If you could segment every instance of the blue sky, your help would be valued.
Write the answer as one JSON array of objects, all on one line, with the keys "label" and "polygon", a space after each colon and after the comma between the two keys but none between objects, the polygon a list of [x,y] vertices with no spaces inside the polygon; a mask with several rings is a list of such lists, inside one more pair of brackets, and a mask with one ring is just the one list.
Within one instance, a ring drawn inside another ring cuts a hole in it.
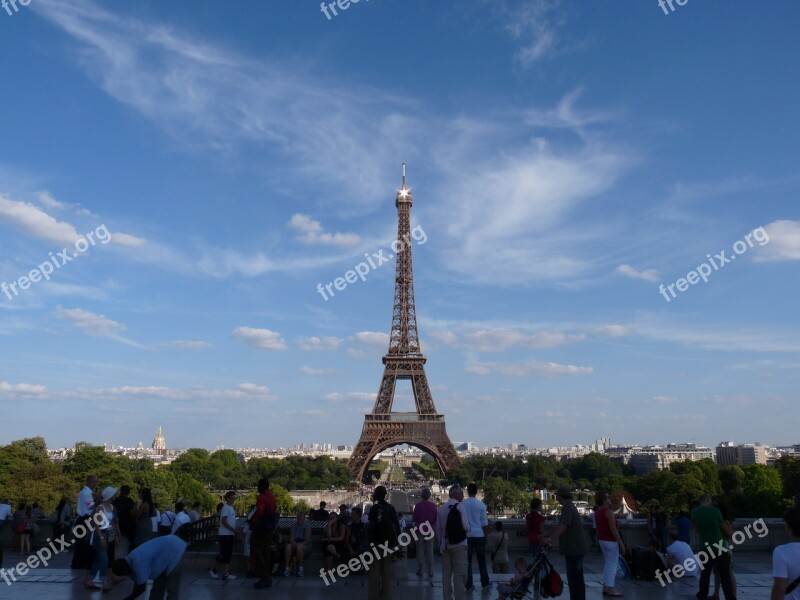
[{"label": "blue sky", "polygon": [[[317,1],[152,2],[34,0],[0,17],[0,282],[18,285],[0,293],[0,397],[3,413],[2,441],[43,434],[52,447],[76,442],[149,443],[160,424],[170,446],[274,447],[302,442],[355,443],[378,388],[390,327],[394,262],[384,263],[326,301],[317,291],[374,253],[388,254],[396,233],[394,198],[404,160],[414,194],[413,223],[423,234],[413,247],[419,327],[433,396],[454,441],[546,445],[588,443],[605,434],[622,443],[717,442],[797,443],[800,336],[797,308],[800,237],[799,6],[785,2],[689,2],[666,15],[654,0],[616,2],[363,0],[327,20]],[[77,256],[40,281],[19,282],[65,248]],[[714,271],[708,261],[723,251],[737,258]],[[400,387],[394,409],[411,408],[409,389]],[[710,276],[679,282],[703,263]]]}]

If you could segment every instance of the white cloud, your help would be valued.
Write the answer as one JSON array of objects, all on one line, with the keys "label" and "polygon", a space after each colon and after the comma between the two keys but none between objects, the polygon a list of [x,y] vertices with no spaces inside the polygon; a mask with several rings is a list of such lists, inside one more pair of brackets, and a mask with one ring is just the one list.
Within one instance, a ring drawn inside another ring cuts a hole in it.
[{"label": "white cloud", "polygon": [[388,347],[390,337],[389,334],[378,332],[372,332],[366,331],[356,333],[353,339],[357,342],[364,345]]},{"label": "white cloud", "polygon": [[53,210],[62,210],[68,207],[67,205],[55,199],[47,190],[37,193],[37,197],[39,201],[46,209]]},{"label": "white cloud", "polygon": [[675,397],[666,396],[660,395],[655,396],[651,396],[651,400],[658,403],[674,403],[679,400]]},{"label": "white cloud", "polygon": [[[777,220],[763,227],[768,237],[768,242],[761,241],[765,239],[762,234],[758,240],[753,236],[754,250],[758,250],[755,256],[757,261],[773,261],[800,260],[800,221],[784,220]],[[763,247],[759,245],[763,243]]]},{"label": "white cloud", "polygon": [[479,375],[488,375],[492,373],[513,376],[527,376],[531,375],[544,376],[577,375],[585,375],[593,373],[593,368],[547,362],[530,360],[518,363],[477,363],[466,367],[465,371]]},{"label": "white cloud", "polygon": [[651,282],[657,281],[659,277],[657,269],[648,269],[640,271],[627,264],[621,264],[615,270],[615,272],[631,278],[640,279]]},{"label": "white cloud", "polygon": [[0,396],[18,397],[23,396],[45,396],[48,392],[46,385],[24,383],[12,384],[5,381],[0,381]]},{"label": "white cloud", "polygon": [[157,347],[186,349],[191,350],[199,350],[211,348],[213,344],[203,341],[179,340],[174,340],[157,344]]},{"label": "white cloud", "polygon": [[175,388],[163,386],[124,386],[105,388],[82,388],[64,393],[65,397],[95,400],[111,397],[118,399],[128,399],[139,398],[164,401],[189,402],[199,401],[206,402],[255,401],[271,402],[277,400],[267,386],[250,383],[242,383],[233,389],[215,389],[199,386],[188,388]]},{"label": "white cloud", "polygon": [[117,322],[102,315],[83,310],[78,308],[71,309],[67,309],[57,306],[56,313],[57,318],[70,322],[87,335],[97,337],[106,337],[139,348],[144,347],[140,344],[121,335],[127,329],[124,324]]},{"label": "white cloud", "polygon": [[301,338],[298,340],[297,344],[302,350],[311,351],[325,351],[337,349],[341,344],[343,340],[333,336],[321,337],[311,336],[313,337]]},{"label": "white cloud", "polygon": [[320,222],[312,219],[306,215],[298,214],[292,216],[289,224],[293,229],[301,234],[297,236],[298,240],[308,244],[335,245],[340,246],[350,246],[356,244],[361,241],[360,237],[353,233],[331,233],[325,232]]},{"label": "white cloud", "polygon": [[595,328],[592,330],[594,334],[603,337],[624,337],[632,334],[631,328],[621,325],[613,324],[615,325],[607,325]]},{"label": "white cloud", "polygon": [[587,338],[583,333],[573,334],[562,332],[541,332],[529,333],[516,328],[500,327],[467,332],[459,336],[449,331],[435,331],[430,336],[444,344],[482,352],[502,352],[512,347],[533,348],[549,348],[569,343],[583,341]]},{"label": "white cloud", "polygon": [[111,242],[124,247],[133,248],[138,248],[142,246],[146,243],[146,239],[125,233],[116,232],[111,234]]},{"label": "white cloud", "polygon": [[71,224],[59,221],[37,207],[31,204],[10,199],[5,194],[0,194],[0,222],[5,221],[10,223],[22,232],[28,236],[59,244],[73,244],[80,237],[75,229]]},{"label": "white cloud", "polygon": [[341,403],[349,401],[354,401],[364,403],[373,403],[376,398],[376,394],[373,392],[357,392],[341,393],[335,392],[333,393],[329,393],[323,396],[323,401],[331,403]]},{"label": "white cloud", "polygon": [[558,3],[551,0],[527,0],[521,3],[509,2],[505,0],[500,0],[500,10],[506,28],[514,39],[520,42],[516,57],[523,66],[528,67],[554,51],[557,43],[557,22],[551,14]]},{"label": "white cloud", "polygon": [[314,377],[324,377],[342,375],[343,373],[342,371],[332,368],[316,368],[305,365],[300,367],[300,372],[307,375]]},{"label": "white cloud", "polygon": [[250,345],[257,348],[264,349],[285,350],[287,346],[279,333],[271,330],[246,327],[237,327],[233,332],[234,337],[241,339]]}]

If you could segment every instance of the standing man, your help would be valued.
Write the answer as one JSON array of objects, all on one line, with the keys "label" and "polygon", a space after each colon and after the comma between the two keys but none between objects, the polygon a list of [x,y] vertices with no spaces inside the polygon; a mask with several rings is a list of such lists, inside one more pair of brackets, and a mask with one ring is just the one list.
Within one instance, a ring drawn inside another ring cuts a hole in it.
[{"label": "standing man", "polygon": [[489,530],[487,509],[484,503],[477,499],[478,486],[473,482],[467,485],[468,498],[463,501],[463,505],[466,510],[471,529],[467,534],[467,576],[466,587],[468,591],[474,589],[473,583],[472,560],[473,554],[477,554],[477,562],[480,574],[482,589],[491,588],[485,558],[486,540]]},{"label": "standing man", "polygon": [[794,507],[787,511],[784,519],[789,532],[790,542],[775,548],[773,552],[773,586],[771,594],[771,600],[800,599],[800,507]]},{"label": "standing man", "polygon": [[[730,532],[719,509],[713,506],[711,496],[705,493],[700,500],[700,505],[691,511],[691,520],[699,535],[701,547],[701,551],[705,551],[709,557],[709,561],[702,567],[697,597],[704,599],[708,597],[710,579],[712,572],[718,572],[721,584],[726,600],[735,600],[735,594],[731,577],[731,570],[730,555],[727,551],[727,543],[726,538],[730,537]],[[719,548],[726,548],[725,552],[720,552]]]},{"label": "standing man", "polygon": [[[88,524],[95,507],[94,494],[93,490],[97,487],[98,479],[95,475],[89,475],[84,486],[79,493],[76,506],[76,519],[73,528],[81,523],[86,531],[90,531]],[[89,586],[93,585],[90,572],[95,556],[95,550],[89,542],[89,535],[85,535],[75,540],[75,552],[72,559],[71,569],[84,569],[84,585]]]},{"label": "standing man", "polygon": [[[394,507],[386,501],[387,491],[386,487],[380,485],[375,488],[373,495],[373,504],[369,513],[369,527],[372,542],[378,547],[382,544],[389,547],[393,552],[397,550],[397,542],[400,531],[399,521]],[[369,589],[368,596],[369,600],[391,600],[391,568],[393,556],[389,555],[377,559],[369,571]]]},{"label": "standing man", "polygon": [[465,600],[466,596],[467,561],[467,534],[470,530],[470,524],[466,510],[461,502],[464,497],[462,487],[455,485],[450,488],[448,502],[442,505],[438,512],[436,522],[436,533],[439,540],[442,557],[443,595],[443,600]]},{"label": "standing man", "polygon": [[148,600],[162,600],[166,596],[168,600],[178,600],[181,581],[181,570],[182,559],[187,547],[187,542],[175,535],[168,535],[155,538],[142,544],[133,550],[127,557],[115,560],[111,567],[111,575],[115,583],[119,582],[121,577],[130,576],[134,581],[134,586],[131,592],[124,600],[133,600],[142,594],[146,589],[148,579],[155,580]]},{"label": "standing man", "polygon": [[7,497],[3,497],[0,503],[0,531],[1,533],[7,519],[10,519],[13,513],[12,508]]},{"label": "standing man", "polygon": [[129,541],[129,548],[133,546],[135,533],[136,523],[133,517],[133,512],[135,508],[135,503],[130,497],[131,488],[127,485],[122,485],[120,489],[120,494],[112,503],[115,509],[121,533]]},{"label": "standing man", "polygon": [[558,489],[556,496],[557,500],[562,506],[562,512],[558,527],[541,539],[544,544],[550,543],[555,540],[561,538],[560,547],[565,557],[568,586],[571,600],[585,600],[586,596],[583,568],[583,562],[587,549],[582,520],[572,500],[572,494],[569,488],[563,487]]},{"label": "standing man", "polygon": [[272,542],[272,536],[277,524],[277,505],[275,496],[269,489],[269,482],[267,478],[261,478],[257,485],[258,493],[256,511],[251,519],[251,558],[254,570],[259,579],[253,586],[257,589],[272,587],[271,572],[270,547]]},{"label": "standing man", "polygon": [[[435,504],[430,500],[431,494],[431,490],[427,487],[422,489],[421,494],[422,500],[415,505],[412,516],[414,526],[418,531],[421,525],[427,522],[429,527],[429,531],[435,531],[437,520],[437,509]],[[433,553],[434,537],[419,536],[416,541],[418,569],[416,575],[421,576],[427,571],[429,579],[433,579]]]}]

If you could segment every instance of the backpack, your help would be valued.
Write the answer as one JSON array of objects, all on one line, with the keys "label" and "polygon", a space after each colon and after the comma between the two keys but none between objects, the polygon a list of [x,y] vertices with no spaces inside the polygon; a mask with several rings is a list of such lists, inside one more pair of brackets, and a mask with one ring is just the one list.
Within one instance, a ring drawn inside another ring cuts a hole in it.
[{"label": "backpack", "polygon": [[375,517],[374,522],[371,518],[372,524],[372,540],[377,543],[389,542],[390,547],[394,547],[398,544],[399,528],[399,524],[393,510],[378,503],[373,505],[372,511],[375,511]]},{"label": "backpack", "polygon": [[547,558],[542,557],[542,575],[540,581],[540,593],[543,598],[557,597],[562,594],[564,586],[562,578],[554,568]]},{"label": "backpack", "polygon": [[445,530],[447,542],[452,545],[458,544],[464,541],[467,537],[462,524],[461,514],[457,507],[457,503],[450,504],[450,507],[446,522]]}]

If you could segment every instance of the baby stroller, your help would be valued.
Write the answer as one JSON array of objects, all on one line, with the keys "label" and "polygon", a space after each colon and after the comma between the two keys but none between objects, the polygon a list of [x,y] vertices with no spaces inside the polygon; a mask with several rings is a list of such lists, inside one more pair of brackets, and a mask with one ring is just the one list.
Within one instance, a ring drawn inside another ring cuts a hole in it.
[{"label": "baby stroller", "polygon": [[554,569],[547,557],[550,546],[543,546],[532,563],[526,571],[525,575],[517,586],[511,591],[507,597],[513,600],[522,600],[527,599],[533,600],[560,596],[563,590],[563,583],[560,576]]}]

